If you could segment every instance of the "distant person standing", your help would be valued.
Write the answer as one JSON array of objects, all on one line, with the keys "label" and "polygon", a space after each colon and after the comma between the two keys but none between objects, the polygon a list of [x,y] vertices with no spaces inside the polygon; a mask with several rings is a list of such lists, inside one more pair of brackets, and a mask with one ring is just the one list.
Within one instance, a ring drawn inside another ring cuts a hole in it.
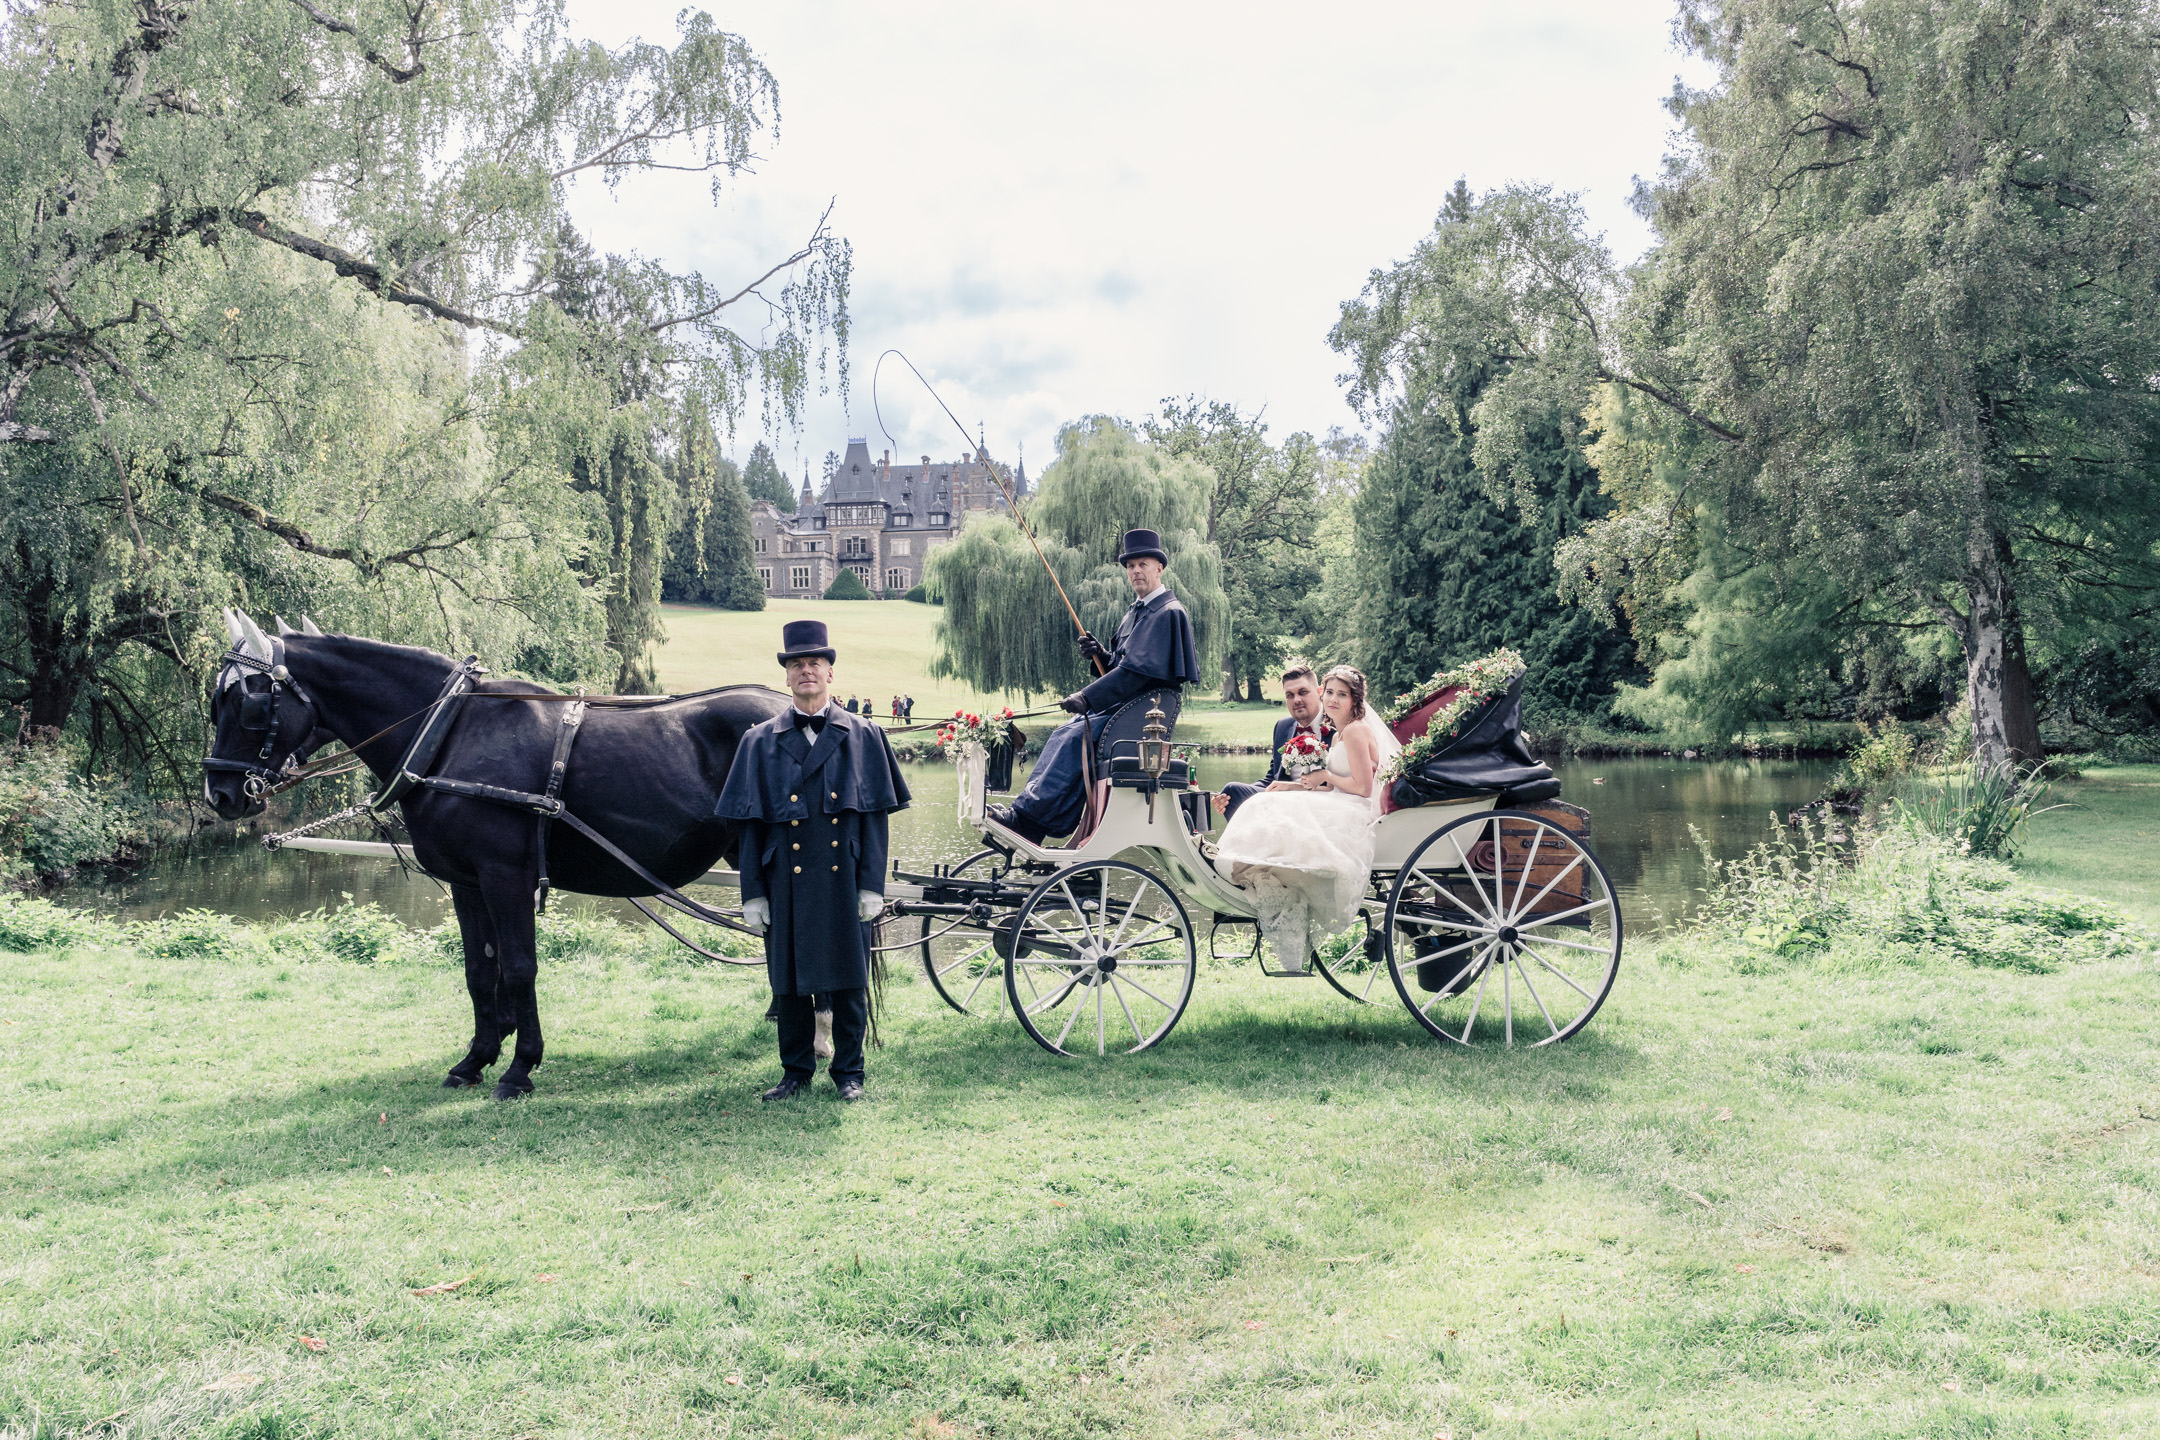
[{"label": "distant person standing", "polygon": [[859,713],[859,703],[857,697],[851,695],[846,703],[846,707],[847,712],[852,714]]},{"label": "distant person standing", "polygon": [[914,702],[913,696],[903,696],[904,704],[904,718],[910,722],[912,721],[912,713]]}]

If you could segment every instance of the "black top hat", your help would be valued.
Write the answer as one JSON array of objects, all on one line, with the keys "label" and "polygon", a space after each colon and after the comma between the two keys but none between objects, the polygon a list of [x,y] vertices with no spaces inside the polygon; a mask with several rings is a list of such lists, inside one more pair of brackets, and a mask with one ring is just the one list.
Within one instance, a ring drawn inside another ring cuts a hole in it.
[{"label": "black top hat", "polygon": [[1167,567],[1168,557],[1162,546],[1159,533],[1153,529],[1136,528],[1126,532],[1121,550],[1116,563],[1123,564],[1135,558],[1151,557]]},{"label": "black top hat", "polygon": [[827,625],[823,622],[811,620],[785,622],[783,629],[782,649],[776,658],[784,665],[794,658],[814,656],[822,658],[828,662],[837,662],[837,653],[828,643]]}]

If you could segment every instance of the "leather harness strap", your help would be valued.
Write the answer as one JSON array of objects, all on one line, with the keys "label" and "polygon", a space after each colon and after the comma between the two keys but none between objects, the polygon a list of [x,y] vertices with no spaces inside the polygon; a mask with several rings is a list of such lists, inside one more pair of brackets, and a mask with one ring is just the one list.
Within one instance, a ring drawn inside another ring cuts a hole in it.
[{"label": "leather harness strap", "polygon": [[[579,731],[586,710],[585,702],[580,698],[565,708],[559,725],[550,768],[544,791],[544,798],[558,803],[571,750]],[[547,862],[549,832],[552,815],[544,813],[537,820],[537,864],[536,913],[544,914],[549,890],[551,886]]]}]

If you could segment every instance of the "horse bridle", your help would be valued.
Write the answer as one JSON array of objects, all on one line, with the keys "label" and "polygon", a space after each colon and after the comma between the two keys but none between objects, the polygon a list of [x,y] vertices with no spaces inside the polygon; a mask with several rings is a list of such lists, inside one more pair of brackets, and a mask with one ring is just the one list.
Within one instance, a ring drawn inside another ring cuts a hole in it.
[{"label": "horse bridle", "polygon": [[[253,761],[205,755],[202,764],[205,771],[242,774],[242,790],[250,801],[260,801],[275,790],[306,776],[296,774],[294,762],[300,752],[297,746],[277,768],[268,764],[278,738],[280,701],[287,690],[317,718],[321,714],[312,699],[285,666],[283,640],[268,637],[272,652],[267,661],[241,644],[236,644],[221,657],[217,694],[234,684],[241,685],[238,724],[245,734],[263,733],[262,747]],[[244,684],[248,673],[262,674],[269,682],[267,691],[260,694],[248,693]]]}]

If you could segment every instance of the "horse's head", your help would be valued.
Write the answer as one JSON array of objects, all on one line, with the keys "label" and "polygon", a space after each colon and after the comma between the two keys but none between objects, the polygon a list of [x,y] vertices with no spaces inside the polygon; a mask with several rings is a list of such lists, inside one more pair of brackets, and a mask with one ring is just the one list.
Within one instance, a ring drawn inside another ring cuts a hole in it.
[{"label": "horse's head", "polygon": [[284,635],[272,640],[246,615],[230,609],[224,612],[231,644],[221,660],[212,697],[213,745],[204,760],[204,795],[222,819],[233,820],[261,813],[269,788],[323,742],[316,703],[288,671]]}]

